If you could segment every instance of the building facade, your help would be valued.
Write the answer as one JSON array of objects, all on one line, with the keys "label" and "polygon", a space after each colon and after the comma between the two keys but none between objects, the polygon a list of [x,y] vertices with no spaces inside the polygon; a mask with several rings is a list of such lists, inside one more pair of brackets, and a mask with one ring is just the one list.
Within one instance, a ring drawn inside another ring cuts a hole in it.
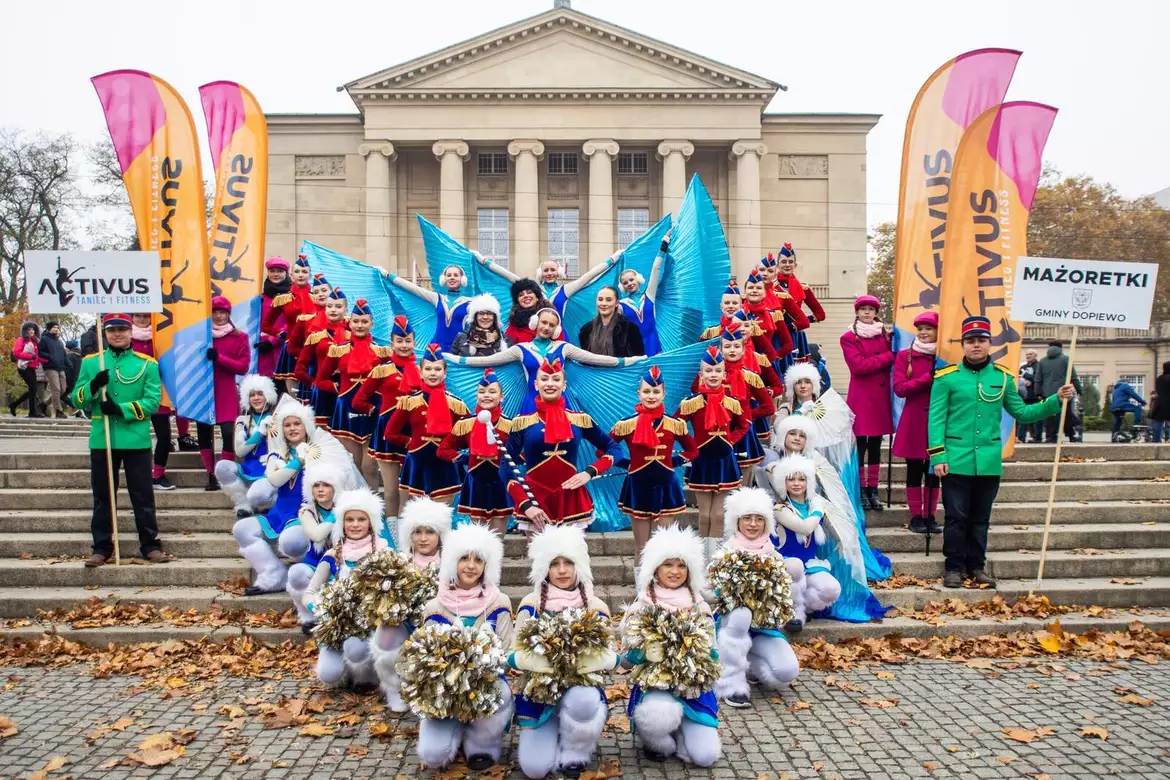
[{"label": "building facade", "polygon": [[691,176],[698,173],[720,212],[739,278],[764,254],[789,241],[798,249],[799,274],[829,306],[830,318],[814,338],[834,341],[851,318],[851,302],[866,286],[866,138],[878,115],[765,113],[781,85],[578,12],[562,1],[546,12],[343,85],[359,112],[345,115],[269,115],[270,161],[267,251],[292,256],[303,238],[401,274],[426,276],[416,212],[436,223],[461,242],[523,274],[535,276],[540,261],[549,257],[564,263],[571,278],[621,248],[667,212],[676,212]]}]

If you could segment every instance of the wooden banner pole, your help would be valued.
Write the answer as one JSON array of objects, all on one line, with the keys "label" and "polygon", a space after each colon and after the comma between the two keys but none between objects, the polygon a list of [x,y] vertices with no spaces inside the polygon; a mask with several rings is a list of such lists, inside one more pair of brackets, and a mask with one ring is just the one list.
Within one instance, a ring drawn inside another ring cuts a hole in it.
[{"label": "wooden banner pole", "polygon": [[[1042,582],[1050,533],[1050,528],[1064,436],[1064,428],[1068,410],[1069,400],[1062,400],[1056,446],[1044,525],[1044,530],[1037,575],[1035,583],[1029,591],[1029,598],[1033,595],[1035,588]],[[1074,366],[1078,332],[1078,326],[1073,325],[1066,374],[1062,387],[1070,383]]]},{"label": "wooden banner pole", "polygon": [[[120,554],[117,501],[113,467],[110,424],[108,415],[103,411],[102,413],[105,437],[105,442],[107,473],[115,565],[120,565]],[[105,350],[102,341],[101,315],[98,315],[98,342],[99,372],[105,370],[104,355]],[[108,398],[107,386],[102,388],[102,401]]]}]

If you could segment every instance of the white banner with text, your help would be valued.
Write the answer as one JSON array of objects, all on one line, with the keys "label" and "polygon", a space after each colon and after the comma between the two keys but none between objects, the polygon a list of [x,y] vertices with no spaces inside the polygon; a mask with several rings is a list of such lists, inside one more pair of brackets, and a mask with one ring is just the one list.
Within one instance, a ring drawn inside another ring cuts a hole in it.
[{"label": "white banner with text", "polygon": [[82,313],[155,313],[163,310],[159,253],[155,251],[27,251],[24,256],[29,312],[35,314]]},{"label": "white banner with text", "polygon": [[1029,257],[1018,257],[1012,296],[1011,318],[1016,321],[1098,327],[1148,329],[1150,320],[1158,273],[1158,264],[1111,261]]}]

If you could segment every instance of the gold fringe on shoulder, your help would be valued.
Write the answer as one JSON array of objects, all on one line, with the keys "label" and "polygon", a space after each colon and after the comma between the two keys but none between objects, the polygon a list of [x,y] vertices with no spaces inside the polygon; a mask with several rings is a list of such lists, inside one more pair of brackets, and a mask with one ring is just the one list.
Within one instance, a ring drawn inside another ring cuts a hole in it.
[{"label": "gold fringe on shoulder", "polygon": [[539,415],[535,413],[517,416],[510,421],[510,433],[518,433],[539,422]]},{"label": "gold fringe on shoulder", "polygon": [[284,306],[293,301],[293,297],[292,293],[284,293],[274,297],[271,304],[271,308],[278,308]]},{"label": "gold fringe on shoulder", "polygon": [[676,436],[685,435],[688,431],[687,424],[680,419],[669,416],[663,416],[661,423],[661,428]]},{"label": "gold fringe on shoulder", "polygon": [[475,417],[466,417],[459,420],[454,423],[451,433],[456,436],[465,436],[471,433],[475,421]]},{"label": "gold fringe on shoulder", "polygon": [[581,412],[567,411],[566,414],[571,424],[581,428],[591,428],[593,424],[592,418],[587,413]]},{"label": "gold fringe on shoulder", "polygon": [[370,372],[368,376],[370,378],[384,378],[392,376],[399,373],[397,367],[392,363],[385,363],[374,367]]},{"label": "gold fringe on shoulder", "polygon": [[680,414],[685,416],[693,414],[705,408],[705,401],[704,396],[700,394],[696,394],[684,399],[680,404]]},{"label": "gold fringe on shoulder", "polygon": [[471,413],[464,402],[456,396],[449,393],[447,395],[447,401],[449,408],[453,413],[464,416],[465,416]]},{"label": "gold fringe on shoulder", "polygon": [[393,355],[393,351],[391,347],[374,344],[372,347],[373,352],[381,359],[390,359]]},{"label": "gold fringe on shoulder", "polygon": [[734,414],[742,414],[742,408],[738,400],[726,395],[723,401],[724,408]]},{"label": "gold fringe on shoulder", "polygon": [[709,340],[717,337],[721,334],[722,328],[718,325],[712,326],[703,331],[699,339],[701,341]]},{"label": "gold fringe on shoulder", "polygon": [[350,344],[346,343],[347,344],[335,344],[331,345],[328,351],[328,357],[333,358],[340,358],[348,354],[352,348]]},{"label": "gold fringe on shoulder", "polygon": [[[637,416],[620,420],[615,423],[611,430],[610,435],[616,437],[628,436],[632,434],[636,428]],[[665,420],[670,418],[663,417],[665,425]]]},{"label": "gold fringe on shoulder", "polygon": [[328,331],[321,330],[310,334],[305,341],[305,346],[312,346],[316,344],[328,335]]},{"label": "gold fringe on shoulder", "polygon": [[754,388],[763,388],[764,384],[762,379],[759,374],[756,373],[749,370],[744,370],[742,373],[745,380],[748,385]]},{"label": "gold fringe on shoulder", "polygon": [[397,408],[405,411],[412,411],[417,408],[424,406],[425,402],[422,393],[414,393],[402,396],[398,399]]},{"label": "gold fringe on shoulder", "polygon": [[317,315],[314,313],[304,313],[306,314],[301,314],[297,316],[297,321],[308,321],[313,319]]}]

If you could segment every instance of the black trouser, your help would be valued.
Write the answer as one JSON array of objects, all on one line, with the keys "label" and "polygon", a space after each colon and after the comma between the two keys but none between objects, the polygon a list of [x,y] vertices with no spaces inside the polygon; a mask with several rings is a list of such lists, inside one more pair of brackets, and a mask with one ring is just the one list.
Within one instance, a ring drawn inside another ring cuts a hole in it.
[{"label": "black trouser", "polygon": [[155,414],[151,416],[151,423],[156,439],[154,451],[154,465],[165,469],[168,463],[169,455],[172,451],[171,440],[171,415],[167,414]]},{"label": "black trouser", "polygon": [[36,371],[33,367],[32,368],[18,369],[18,374],[26,386],[26,391],[16,399],[10,402],[10,406],[13,410],[18,407],[27,399],[29,407],[29,416],[38,416],[36,408],[37,400],[37,388]]},{"label": "black trouser", "polygon": [[[1031,433],[1031,441],[1036,442],[1041,442],[1044,425],[1041,421],[1036,423],[1028,424],[1016,423],[1016,429],[1017,441],[1024,442],[1027,440],[1029,432]],[[1039,403],[1041,399],[1033,398],[1024,398],[1025,404],[1029,405]]]},{"label": "black trouser", "polygon": [[[1056,443],[1058,439],[1057,430],[1060,422],[1059,413],[1044,420],[1043,423],[1045,429],[1046,439],[1046,443]],[[1079,420],[1073,410],[1071,401],[1066,413],[1064,428],[1064,432],[1065,436],[1071,439],[1075,437],[1077,427]]]},{"label": "black trouser", "polygon": [[939,478],[935,476],[928,460],[912,459],[906,458],[906,487],[921,487],[924,481],[927,488],[937,491],[939,487]]},{"label": "black trouser", "polygon": [[[214,428],[213,424],[196,423],[197,440],[200,450],[214,450]],[[222,441],[222,452],[234,455],[234,422],[218,423]]]},{"label": "black trouser", "polygon": [[880,465],[881,459],[881,448],[883,436],[857,436],[857,447],[859,467],[864,467],[868,461],[869,464]]},{"label": "black trouser", "polygon": [[[142,557],[154,550],[161,549],[159,540],[151,472],[151,452],[149,448],[141,449],[112,449],[114,487],[116,492],[119,482],[119,469],[125,467],[127,488],[133,509]],[[113,553],[111,514],[111,503],[107,476],[106,453],[104,449],[91,449],[91,487],[94,501],[91,528],[93,540],[93,552],[110,557]]]},{"label": "black trouser", "polygon": [[952,473],[942,479],[942,498],[945,512],[944,541],[945,570],[970,573],[985,566],[988,534],[993,503],[998,491],[1001,476],[961,475]]}]

